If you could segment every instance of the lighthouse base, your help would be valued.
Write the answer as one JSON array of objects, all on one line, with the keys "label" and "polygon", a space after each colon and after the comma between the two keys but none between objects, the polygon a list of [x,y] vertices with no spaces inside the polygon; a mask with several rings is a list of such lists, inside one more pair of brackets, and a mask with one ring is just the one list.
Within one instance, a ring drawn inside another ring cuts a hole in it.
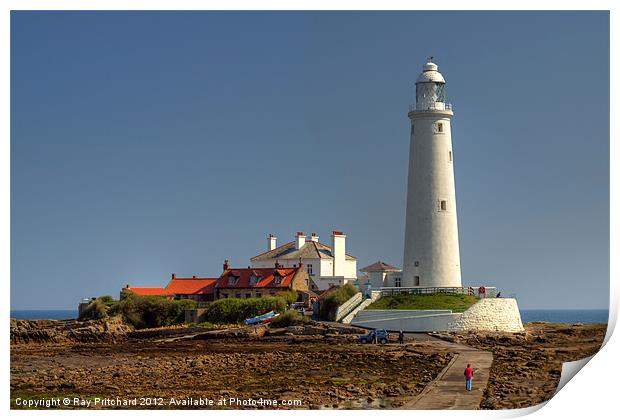
[{"label": "lighthouse base", "polygon": [[457,317],[453,322],[448,323],[447,331],[487,331],[510,332],[522,332],[524,329],[520,315],[516,299],[512,298],[483,298]]},{"label": "lighthouse base", "polygon": [[384,329],[393,331],[418,332],[469,331],[486,331],[515,333],[524,331],[516,299],[510,298],[496,298],[483,298],[462,313],[454,313],[450,310],[365,310],[360,310],[351,321],[351,325],[367,328],[378,329]]}]

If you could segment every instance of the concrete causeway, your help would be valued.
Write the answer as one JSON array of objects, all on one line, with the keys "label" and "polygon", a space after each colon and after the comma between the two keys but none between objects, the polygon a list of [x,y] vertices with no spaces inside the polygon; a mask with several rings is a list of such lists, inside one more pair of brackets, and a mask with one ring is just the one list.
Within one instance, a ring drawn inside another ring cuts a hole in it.
[{"label": "concrete causeway", "polygon": [[[411,401],[399,408],[403,409],[430,410],[469,410],[478,409],[488,382],[493,356],[492,352],[484,351],[460,344],[452,343],[427,336],[423,341],[437,342],[446,347],[456,355],[436,378],[426,386],[424,390]],[[474,370],[474,374],[472,391],[465,391],[464,370],[469,362]]]}]

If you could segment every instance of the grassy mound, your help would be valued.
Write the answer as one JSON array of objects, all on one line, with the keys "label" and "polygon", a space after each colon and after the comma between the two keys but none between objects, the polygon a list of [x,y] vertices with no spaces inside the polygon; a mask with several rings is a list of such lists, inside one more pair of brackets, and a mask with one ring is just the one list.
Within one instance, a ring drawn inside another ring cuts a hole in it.
[{"label": "grassy mound", "polygon": [[169,300],[163,297],[155,296],[140,296],[133,294],[128,294],[125,298],[110,306],[107,311],[108,315],[112,315],[121,314],[125,320],[138,329],[147,328],[154,328],[168,326],[183,323],[185,316],[185,309],[194,309],[198,304],[192,300]]},{"label": "grassy mound", "polygon": [[365,309],[372,310],[374,309],[379,310],[395,309],[406,310],[427,310],[438,309],[451,310],[458,313],[463,312],[479,300],[479,298],[473,295],[440,293],[438,294],[402,294],[382,297]]},{"label": "grassy mound", "polygon": [[129,292],[122,300],[116,301],[108,296],[103,296],[93,300],[83,312],[79,320],[102,319],[111,316],[122,315],[123,319],[138,329],[147,328],[153,328],[173,325],[183,323],[185,316],[185,309],[191,309],[196,308],[197,302],[190,300],[167,300],[166,298],[157,296],[139,296]]},{"label": "grassy mound", "polygon": [[270,327],[276,328],[285,327],[304,324],[306,322],[299,312],[295,310],[288,310],[282,314],[274,320],[269,323]]},{"label": "grassy mound", "polygon": [[259,298],[248,298],[244,299],[234,298],[219,299],[209,304],[204,314],[206,321],[213,323],[239,323],[248,318],[254,317],[272,311],[283,313],[286,308],[286,301],[284,297],[276,296],[267,296]]},{"label": "grassy mound", "polygon": [[354,296],[359,291],[356,287],[349,283],[346,283],[345,285],[333,288],[324,298],[320,304],[319,319],[323,320],[334,321],[338,307]]}]

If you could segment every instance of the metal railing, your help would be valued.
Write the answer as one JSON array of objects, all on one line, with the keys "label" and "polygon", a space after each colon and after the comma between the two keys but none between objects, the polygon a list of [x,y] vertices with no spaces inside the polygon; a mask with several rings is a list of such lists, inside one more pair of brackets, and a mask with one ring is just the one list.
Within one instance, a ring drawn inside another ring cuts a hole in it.
[{"label": "metal railing", "polygon": [[[417,108],[416,104],[410,104],[409,106],[409,110],[410,112],[415,111],[438,110],[447,110],[452,111],[454,106],[450,103],[437,103],[435,104],[431,104],[424,108],[420,109]],[[437,104],[441,104],[442,105],[437,105]]]},{"label": "metal railing", "polygon": [[441,293],[464,294],[472,295],[476,293],[476,290],[472,287],[383,287],[379,290],[381,290],[382,296],[388,296],[402,294],[436,294]]},{"label": "metal railing", "polygon": [[420,286],[416,287],[382,287],[380,290],[382,297],[403,294],[437,294],[441,293],[460,294],[474,295],[476,296],[488,298],[495,298],[497,294],[496,287],[491,287],[485,286],[484,295],[483,297],[479,292],[480,286],[460,287],[425,287]]}]

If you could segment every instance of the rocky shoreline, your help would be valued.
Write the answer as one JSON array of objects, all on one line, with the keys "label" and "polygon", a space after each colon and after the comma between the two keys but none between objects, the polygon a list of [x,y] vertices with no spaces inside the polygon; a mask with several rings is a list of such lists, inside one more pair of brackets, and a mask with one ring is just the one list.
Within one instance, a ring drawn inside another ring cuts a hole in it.
[{"label": "rocky shoreline", "polygon": [[20,345],[85,343],[114,342],[121,341],[127,338],[128,333],[135,331],[133,327],[123,322],[120,317],[101,320],[86,321],[70,320],[59,321],[51,320],[21,320],[10,318],[10,337],[12,346]]},{"label": "rocky shoreline", "polygon": [[[299,400],[301,405],[276,408],[397,408],[418,395],[453,358],[446,347],[434,342],[408,338],[405,345],[359,345],[356,339],[363,329],[330,323],[313,323],[308,325],[273,329],[266,326],[232,328],[178,327],[135,331],[117,318],[98,321],[33,321],[11,320],[11,407],[17,409],[16,399],[77,397],[90,401],[105,398],[127,399],[161,397],[162,401],[204,398],[238,399],[244,401],[260,398],[266,399]],[[534,323],[526,325],[526,333],[437,333],[432,336],[493,352],[494,358],[488,386],[480,405],[482,409],[520,408],[537,404],[552,397],[559,381],[561,362],[580,359],[593,354],[600,348],[606,329],[606,325],[578,325]],[[124,408],[271,408],[241,404],[233,407],[132,406]],[[119,408],[94,404],[88,408]],[[84,408],[71,405],[60,408]]]}]

